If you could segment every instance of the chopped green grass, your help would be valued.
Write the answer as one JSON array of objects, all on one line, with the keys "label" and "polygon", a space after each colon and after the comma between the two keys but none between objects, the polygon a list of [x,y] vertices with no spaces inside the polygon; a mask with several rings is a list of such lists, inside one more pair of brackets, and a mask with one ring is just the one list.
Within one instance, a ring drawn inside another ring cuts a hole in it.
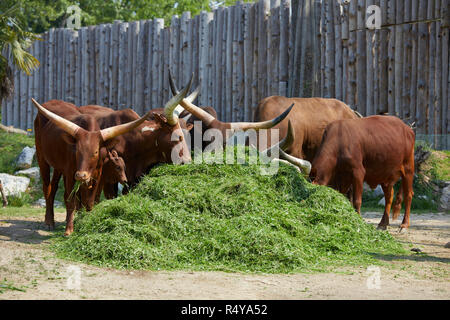
[{"label": "chopped green grass", "polygon": [[275,273],[322,271],[338,266],[375,264],[380,262],[374,257],[385,255],[408,255],[401,245],[387,232],[378,231],[357,215],[345,197],[329,188],[310,185],[294,168],[282,164],[276,176],[265,176],[260,174],[260,167],[256,165],[242,165],[192,164],[182,166],[162,165],[153,169],[132,192],[125,196],[100,203],[92,212],[79,214],[75,221],[75,232],[68,238],[59,237],[54,243],[53,247],[59,257],[85,262],[101,266],[129,269],[170,270],[209,270]]}]

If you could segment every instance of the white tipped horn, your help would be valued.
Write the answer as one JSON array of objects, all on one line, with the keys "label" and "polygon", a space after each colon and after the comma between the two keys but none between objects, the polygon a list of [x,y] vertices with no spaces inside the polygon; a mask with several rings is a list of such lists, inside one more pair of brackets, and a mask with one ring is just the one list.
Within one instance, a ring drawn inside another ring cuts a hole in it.
[{"label": "white tipped horn", "polygon": [[183,100],[187,93],[190,89],[192,85],[193,79],[193,73],[187,86],[179,93],[167,102],[164,108],[164,113],[170,125],[175,125],[178,123],[178,119],[179,113],[175,110],[179,103]]},{"label": "white tipped horn", "polygon": [[285,160],[297,166],[301,169],[304,174],[309,175],[311,171],[312,166],[310,162],[306,160],[300,159],[292,156],[288,154],[281,149],[279,149],[280,154],[280,158]]}]

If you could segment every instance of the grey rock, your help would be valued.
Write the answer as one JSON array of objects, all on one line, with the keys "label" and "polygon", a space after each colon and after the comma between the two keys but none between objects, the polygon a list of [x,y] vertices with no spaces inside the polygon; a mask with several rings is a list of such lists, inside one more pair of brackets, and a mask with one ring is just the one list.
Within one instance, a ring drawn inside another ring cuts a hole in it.
[{"label": "grey rock", "polygon": [[450,211],[450,185],[446,187],[442,190],[442,191],[440,200],[439,209],[445,211]]},{"label": "grey rock", "polygon": [[24,175],[28,177],[33,178],[36,180],[38,180],[40,177],[40,171],[39,167],[33,167],[28,169],[22,170],[15,172],[15,175]]},{"label": "grey rock", "polygon": [[368,193],[371,197],[376,198],[380,196],[384,196],[384,193],[382,188],[379,184],[373,191],[367,183],[364,183],[363,187],[363,191],[366,193]]},{"label": "grey rock", "polygon": [[33,159],[34,156],[36,151],[35,147],[29,148],[31,147],[25,147],[22,151],[18,158],[16,162],[16,167],[20,169],[27,169],[31,167]]},{"label": "grey rock", "polygon": [[7,196],[18,196],[22,193],[26,191],[30,183],[30,179],[27,177],[21,177],[8,174],[4,173],[0,173],[0,179],[2,182],[6,197]]},{"label": "grey rock", "polygon": [[[46,208],[46,203],[44,198],[41,198],[33,203],[33,206],[38,207]],[[63,204],[59,201],[55,200],[54,203],[54,207],[59,208],[63,207]]]},{"label": "grey rock", "polygon": [[384,208],[385,204],[385,198],[383,197],[378,203],[379,206],[383,206]]}]

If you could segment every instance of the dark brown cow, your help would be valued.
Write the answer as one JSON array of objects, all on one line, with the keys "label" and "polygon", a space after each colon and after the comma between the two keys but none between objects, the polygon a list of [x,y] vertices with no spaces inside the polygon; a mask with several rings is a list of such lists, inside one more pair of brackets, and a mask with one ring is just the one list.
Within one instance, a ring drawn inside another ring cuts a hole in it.
[{"label": "dark brown cow", "polygon": [[[336,99],[314,98],[288,98],[280,96],[271,96],[260,101],[254,113],[254,121],[265,121],[277,115],[289,105],[294,104],[294,108],[287,118],[292,124],[295,134],[295,140],[292,145],[286,152],[295,157],[307,160],[311,162],[314,158],[322,140],[323,133],[327,125],[336,120],[351,119],[356,119],[360,117],[346,104]],[[288,121],[284,121],[271,129],[274,130],[279,129],[279,140],[286,135],[288,127]],[[270,138],[271,130],[269,130],[267,141],[271,141]]]},{"label": "dark brown cow", "polygon": [[[87,210],[91,209],[94,202],[96,190],[102,171],[103,162],[106,156],[106,148],[110,148],[117,142],[115,138],[133,129],[143,123],[147,115],[132,122],[116,126],[109,126],[101,129],[95,118],[89,115],[81,114],[75,105],[59,100],[50,100],[42,106],[33,99],[33,103],[39,111],[34,121],[36,149],[36,154],[40,169],[41,176],[43,180],[43,190],[46,201],[46,211],[45,222],[52,230],[55,224],[54,219],[53,203],[59,179],[63,175],[65,188],[64,197],[66,208],[66,226],[65,235],[70,235],[73,231],[73,218],[74,210],[78,209],[80,205],[76,195],[71,195],[76,180],[81,182],[81,199]],[[54,167],[54,174],[50,185],[50,167]]]},{"label": "dark brown cow", "polygon": [[[153,120],[147,120],[134,130],[117,138],[118,142],[114,147],[120,157],[122,157],[126,165],[126,175],[129,187],[135,186],[138,182],[141,176],[147,173],[149,168],[158,163],[189,163],[191,159],[190,151],[187,146],[182,130],[185,125],[183,121],[178,119],[175,109],[182,99],[190,89],[192,83],[192,79],[184,90],[170,100],[166,105],[164,109],[164,114],[149,112]],[[140,117],[133,110],[127,109],[115,111],[111,109],[94,105],[89,105],[78,108],[80,112],[93,116],[102,128],[127,122]],[[105,188],[116,188],[105,183]]]},{"label": "dark brown cow", "polygon": [[393,186],[401,177],[405,208],[405,215],[400,229],[407,229],[410,224],[410,209],[413,192],[412,186],[414,173],[414,151],[415,135],[412,129],[396,117],[386,116],[373,116],[362,119],[335,121],[326,127],[322,143],[312,164],[312,173],[315,177],[314,183],[320,185],[329,185],[330,181],[334,181],[334,188],[345,194],[352,185],[353,189],[353,205],[359,214],[362,202],[363,183],[367,182],[370,187],[374,188],[380,184],[384,191],[386,202],[384,214],[379,226],[380,229],[386,229],[389,224],[389,218],[393,197]]}]

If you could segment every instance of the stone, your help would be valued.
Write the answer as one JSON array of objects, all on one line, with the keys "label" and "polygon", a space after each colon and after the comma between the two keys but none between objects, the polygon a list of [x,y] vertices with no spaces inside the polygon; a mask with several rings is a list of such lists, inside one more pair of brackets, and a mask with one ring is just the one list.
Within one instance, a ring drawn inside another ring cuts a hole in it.
[{"label": "stone", "polygon": [[363,191],[371,196],[371,197],[376,198],[382,196],[384,196],[384,193],[382,188],[379,184],[373,191],[367,183],[364,183],[363,186]]},{"label": "stone", "polygon": [[[38,207],[44,208],[46,207],[46,203],[44,198],[41,198],[33,203],[33,206]],[[59,201],[55,200],[54,203],[54,207],[59,208],[63,207],[63,204]]]},{"label": "stone", "polygon": [[385,204],[385,198],[383,197],[378,203],[379,206],[383,206],[384,208]]},{"label": "stone", "polygon": [[33,167],[28,169],[22,170],[15,172],[15,175],[24,175],[30,178],[34,178],[35,180],[39,180],[40,176],[40,171],[39,167]]},{"label": "stone", "polygon": [[27,189],[30,183],[30,179],[28,177],[24,177],[16,176],[4,173],[0,173],[0,179],[2,182],[5,194],[5,196],[20,196],[21,193],[26,192]]},{"label": "stone", "polygon": [[33,159],[34,156],[36,151],[35,147],[31,148],[27,146],[22,151],[18,157],[16,163],[16,167],[20,169],[27,169],[31,167]]},{"label": "stone", "polygon": [[446,211],[450,211],[450,184],[449,186],[445,187],[442,191],[440,199],[439,209],[448,212]]}]

